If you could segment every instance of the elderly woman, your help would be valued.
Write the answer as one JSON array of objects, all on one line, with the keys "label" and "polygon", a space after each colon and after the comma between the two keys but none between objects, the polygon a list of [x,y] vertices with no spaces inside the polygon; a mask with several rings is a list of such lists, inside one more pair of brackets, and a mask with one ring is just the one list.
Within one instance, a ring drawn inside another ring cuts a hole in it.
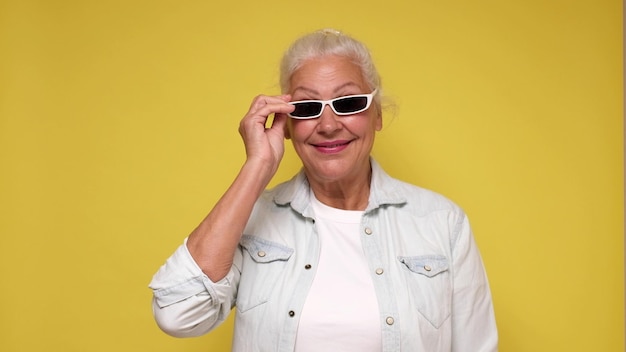
[{"label": "elderly woman", "polygon": [[[364,45],[352,38],[332,30],[323,30],[302,37],[291,46],[284,56],[281,67],[281,84],[284,96],[256,96],[238,128],[245,145],[247,157],[236,179],[208,215],[155,275],[150,285],[154,293],[153,308],[157,323],[167,333],[177,337],[197,336],[212,330],[226,319],[234,306],[236,311],[233,351],[497,351],[497,333],[488,281],[466,217],[461,209],[441,195],[390,178],[370,156],[376,133],[382,126],[380,78]],[[303,165],[302,171],[292,179],[270,190],[264,190],[281,162],[285,138],[290,139]],[[275,115],[271,127],[265,127],[269,115]]]}]

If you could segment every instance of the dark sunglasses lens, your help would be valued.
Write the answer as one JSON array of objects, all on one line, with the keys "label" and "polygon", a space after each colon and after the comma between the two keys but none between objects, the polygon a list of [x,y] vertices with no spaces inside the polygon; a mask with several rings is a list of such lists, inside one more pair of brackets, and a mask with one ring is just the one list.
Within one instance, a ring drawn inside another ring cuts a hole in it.
[{"label": "dark sunglasses lens", "polygon": [[367,105],[367,97],[363,96],[357,97],[349,97],[342,99],[336,100],[333,104],[333,106],[337,112],[342,113],[353,113],[364,109]]},{"label": "dark sunglasses lens", "polygon": [[307,117],[314,116],[319,114],[322,108],[322,104],[317,102],[308,102],[298,103],[294,103],[295,109],[291,114],[292,116],[301,117]]}]

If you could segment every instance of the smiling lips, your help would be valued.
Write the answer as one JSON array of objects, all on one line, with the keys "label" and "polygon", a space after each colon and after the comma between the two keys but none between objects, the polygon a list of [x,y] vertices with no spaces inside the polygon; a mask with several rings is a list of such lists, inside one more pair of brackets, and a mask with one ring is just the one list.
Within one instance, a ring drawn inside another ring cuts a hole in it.
[{"label": "smiling lips", "polygon": [[332,141],[316,144],[312,144],[315,149],[321,153],[330,154],[338,153],[342,151],[347,148],[347,146],[352,142],[349,140],[335,140],[337,141]]}]

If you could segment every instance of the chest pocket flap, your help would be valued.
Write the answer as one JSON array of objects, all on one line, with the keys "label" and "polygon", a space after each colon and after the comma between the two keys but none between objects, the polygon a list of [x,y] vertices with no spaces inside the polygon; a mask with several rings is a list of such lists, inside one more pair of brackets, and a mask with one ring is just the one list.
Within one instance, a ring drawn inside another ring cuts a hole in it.
[{"label": "chest pocket flap", "polygon": [[439,274],[448,270],[448,261],[445,256],[431,255],[425,255],[427,256],[397,257],[401,262],[406,265],[409,270],[415,273],[423,275],[429,277],[433,277]]},{"label": "chest pocket flap", "polygon": [[240,242],[241,246],[246,250],[254,261],[258,263],[268,263],[280,260],[285,261],[290,258],[294,251],[293,249],[274,242],[272,242],[256,237],[249,235],[243,235]]}]

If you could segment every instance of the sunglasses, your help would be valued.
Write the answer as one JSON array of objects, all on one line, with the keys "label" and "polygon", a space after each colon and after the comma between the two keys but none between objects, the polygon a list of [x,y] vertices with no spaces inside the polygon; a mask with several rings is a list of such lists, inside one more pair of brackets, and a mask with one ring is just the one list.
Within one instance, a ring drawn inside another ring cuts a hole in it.
[{"label": "sunglasses", "polygon": [[376,88],[371,94],[365,94],[344,96],[329,100],[307,100],[288,102],[290,104],[295,106],[295,110],[288,114],[291,118],[298,119],[311,119],[318,118],[322,113],[325,106],[328,104],[336,115],[341,116],[356,114],[367,110],[370,106],[374,96],[377,92]]}]

